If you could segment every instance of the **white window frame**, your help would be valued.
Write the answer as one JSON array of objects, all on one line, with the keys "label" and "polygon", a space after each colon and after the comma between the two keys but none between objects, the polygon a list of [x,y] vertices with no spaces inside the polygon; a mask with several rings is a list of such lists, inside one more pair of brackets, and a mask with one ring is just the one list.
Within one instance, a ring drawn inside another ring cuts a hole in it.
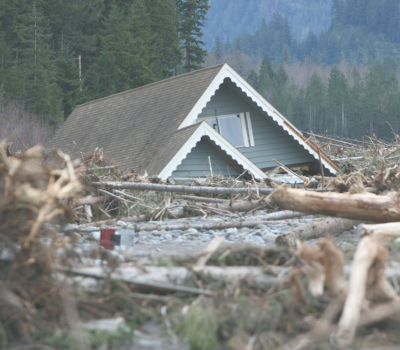
[{"label": "white window frame", "polygon": [[[236,113],[221,115],[206,117],[196,119],[197,123],[208,120],[213,119],[217,119],[218,125],[219,133],[222,137],[222,130],[221,126],[219,122],[219,118],[227,117],[236,115],[239,116],[241,122],[241,126],[242,136],[244,141],[244,145],[240,146],[235,146],[236,148],[249,147],[254,146],[254,138],[253,133],[250,116],[250,112],[246,112],[244,113]],[[246,123],[246,119],[247,121],[247,126]]]}]

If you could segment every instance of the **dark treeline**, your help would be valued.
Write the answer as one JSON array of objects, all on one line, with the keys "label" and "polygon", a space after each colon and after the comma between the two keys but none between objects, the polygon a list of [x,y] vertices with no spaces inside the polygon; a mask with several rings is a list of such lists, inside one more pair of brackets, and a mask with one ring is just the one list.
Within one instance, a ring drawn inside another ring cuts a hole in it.
[{"label": "dark treeline", "polygon": [[208,10],[208,0],[35,0],[0,0],[0,57],[1,61],[0,78],[2,105],[9,101],[16,101],[35,113],[45,121],[55,124],[67,118],[77,103],[81,103],[163,79],[175,74],[199,68],[207,52],[203,48],[201,28]]},{"label": "dark treeline", "polygon": [[274,14],[268,24],[264,19],[259,29],[253,34],[245,34],[237,36],[233,42],[226,43],[223,48],[225,52],[239,48],[249,55],[254,57],[268,55],[272,61],[279,62],[286,60],[303,60],[309,56],[317,63],[332,65],[344,60],[354,64],[362,65],[375,60],[381,61],[385,56],[397,57],[400,47],[400,0],[334,0],[331,9],[331,24],[329,29],[322,31],[318,37],[311,31],[307,35],[306,39],[300,42],[294,41],[288,17],[278,13]]},{"label": "dark treeline", "polygon": [[266,55],[262,61],[259,75],[253,69],[248,77],[248,82],[257,90],[276,108],[299,128],[304,131],[311,131],[321,134],[327,132],[327,134],[359,139],[366,135],[388,138],[393,137],[391,125],[395,132],[399,134],[400,120],[400,99],[399,86],[394,71],[389,75],[385,73],[384,65],[377,63],[371,63],[363,76],[355,66],[350,73],[350,77],[346,78],[345,74],[335,66],[331,69],[328,84],[324,83],[315,71],[306,87],[300,87],[291,82],[285,70],[285,64],[272,66]]}]

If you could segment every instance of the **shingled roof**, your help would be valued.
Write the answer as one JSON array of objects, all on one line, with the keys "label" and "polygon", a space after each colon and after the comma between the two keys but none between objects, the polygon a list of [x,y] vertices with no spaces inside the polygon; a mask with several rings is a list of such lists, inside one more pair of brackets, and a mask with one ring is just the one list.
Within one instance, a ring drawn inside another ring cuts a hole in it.
[{"label": "shingled roof", "polygon": [[48,151],[58,148],[76,158],[80,158],[82,151],[88,151],[97,148],[103,148],[106,155],[117,160],[122,170],[135,170],[141,172],[146,170],[149,175],[157,175],[172,158],[196,129],[196,125],[191,126],[178,130],[179,126],[195,105],[223,66],[223,64],[174,77],[77,106],[64,124],[56,133],[49,145]]}]

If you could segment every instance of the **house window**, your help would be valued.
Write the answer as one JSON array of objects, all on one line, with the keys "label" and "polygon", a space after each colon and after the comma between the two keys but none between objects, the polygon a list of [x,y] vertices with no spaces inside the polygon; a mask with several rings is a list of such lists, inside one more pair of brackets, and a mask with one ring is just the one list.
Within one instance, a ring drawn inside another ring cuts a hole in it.
[{"label": "house window", "polygon": [[254,146],[254,141],[249,113],[246,113],[246,120],[244,112],[239,114],[228,115],[205,118],[198,119],[198,122],[205,121],[215,130],[219,133],[225,138],[233,145],[236,147],[245,147]]}]

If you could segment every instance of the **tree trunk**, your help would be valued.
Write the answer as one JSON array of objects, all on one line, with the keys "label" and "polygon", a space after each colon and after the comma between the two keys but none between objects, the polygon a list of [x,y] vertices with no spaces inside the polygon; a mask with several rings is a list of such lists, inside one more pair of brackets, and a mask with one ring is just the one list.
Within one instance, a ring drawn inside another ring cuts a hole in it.
[{"label": "tree trunk", "polygon": [[400,221],[400,207],[398,203],[398,194],[392,193],[386,196],[379,196],[372,194],[356,194],[342,193],[344,194],[326,192],[322,193],[284,188],[278,188],[271,196],[271,200],[277,204],[282,208],[296,211],[300,210],[305,213],[312,214],[320,214],[357,220],[368,222],[393,222]]},{"label": "tree trunk", "polygon": [[327,218],[327,219],[316,222],[309,224],[304,224],[292,229],[285,233],[278,236],[275,242],[280,245],[285,245],[296,246],[296,240],[306,240],[323,236],[329,233],[340,233],[350,229],[360,223],[359,221],[349,220],[337,218]]},{"label": "tree trunk", "polygon": [[269,194],[275,189],[262,187],[258,188],[252,187],[250,189],[246,188],[231,188],[217,187],[195,186],[164,185],[148,183],[119,182],[118,182],[93,182],[92,185],[102,187],[102,186],[117,189],[145,190],[161,191],[168,192],[182,192],[200,194],[235,194],[242,193],[246,194],[250,191],[257,194],[257,190],[261,194]]}]

